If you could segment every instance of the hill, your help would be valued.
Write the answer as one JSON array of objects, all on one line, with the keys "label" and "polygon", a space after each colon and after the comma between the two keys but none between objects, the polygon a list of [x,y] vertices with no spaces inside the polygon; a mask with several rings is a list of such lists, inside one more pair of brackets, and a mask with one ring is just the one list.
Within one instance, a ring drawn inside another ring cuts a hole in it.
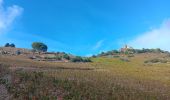
[{"label": "hill", "polygon": [[[22,55],[0,55],[0,81],[1,87],[5,92],[4,94],[0,93],[0,97],[9,98],[13,100],[23,99],[28,100],[30,99],[37,100],[47,99],[52,100],[61,99],[68,100],[72,99],[73,100],[129,100],[170,100],[170,71],[169,62],[170,56],[166,53],[140,53],[136,54],[132,54],[135,56],[131,57],[127,55],[119,55],[119,57],[112,57],[104,56],[95,58],[91,58],[92,62],[86,63],[60,62],[38,61],[30,59]],[[169,60],[165,63],[159,62],[152,62],[146,63],[145,61],[153,60],[151,59],[156,59]]]},{"label": "hill", "polygon": [[146,48],[140,49],[135,49],[131,47],[132,48],[122,48],[119,50],[111,50],[106,52],[102,52],[95,57],[109,56],[125,55],[142,54],[153,53],[159,54],[160,53],[170,54],[168,51],[165,51],[158,48],[156,49],[144,49]]},{"label": "hill", "polygon": [[55,62],[91,62],[91,60],[90,59],[86,57],[74,56],[74,55],[63,52],[46,52],[38,51],[40,52],[36,51],[22,48],[8,47],[0,47],[0,56],[15,56],[29,59],[39,61]]}]

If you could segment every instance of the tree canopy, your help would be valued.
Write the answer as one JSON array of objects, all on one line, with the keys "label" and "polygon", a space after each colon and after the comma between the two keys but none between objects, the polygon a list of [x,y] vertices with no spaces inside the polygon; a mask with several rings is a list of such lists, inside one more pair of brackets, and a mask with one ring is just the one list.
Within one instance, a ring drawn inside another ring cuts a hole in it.
[{"label": "tree canopy", "polygon": [[39,42],[33,42],[32,45],[33,50],[40,52],[46,52],[48,49],[47,45],[43,43]]},{"label": "tree canopy", "polygon": [[7,43],[3,46],[6,47],[15,47],[15,44],[11,43],[13,44]]}]

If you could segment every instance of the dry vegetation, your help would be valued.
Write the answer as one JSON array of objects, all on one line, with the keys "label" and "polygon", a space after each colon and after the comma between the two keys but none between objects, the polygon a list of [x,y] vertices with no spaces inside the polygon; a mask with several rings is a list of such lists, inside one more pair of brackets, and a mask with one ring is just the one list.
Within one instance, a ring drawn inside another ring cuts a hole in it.
[{"label": "dry vegetation", "polygon": [[6,56],[0,56],[0,74],[1,82],[6,88],[8,90],[9,96],[12,100],[74,100],[170,100],[170,63],[144,63],[146,60],[158,58],[163,59],[169,59],[169,55],[168,57],[167,54],[149,54],[137,54],[133,57],[121,57],[126,58],[130,61],[127,62],[120,59],[120,57],[116,58],[110,58],[104,57],[96,58],[92,58],[93,63],[74,63],[66,62],[68,63],[60,62],[38,62],[27,59],[21,56],[14,56],[10,57]]}]

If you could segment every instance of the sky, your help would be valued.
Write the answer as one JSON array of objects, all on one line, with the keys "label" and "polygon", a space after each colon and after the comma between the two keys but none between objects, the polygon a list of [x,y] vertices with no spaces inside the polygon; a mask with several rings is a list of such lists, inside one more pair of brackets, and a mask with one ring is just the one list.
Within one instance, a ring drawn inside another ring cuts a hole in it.
[{"label": "sky", "polygon": [[31,49],[32,42],[42,42],[48,45],[48,51],[56,51],[65,52],[77,55],[86,56],[97,54],[101,52],[120,48],[126,44],[135,48],[159,48],[170,51],[170,38],[170,1],[168,0],[0,0],[0,46],[3,46],[6,42],[13,43],[17,46],[15,47],[23,48],[27,48]]}]

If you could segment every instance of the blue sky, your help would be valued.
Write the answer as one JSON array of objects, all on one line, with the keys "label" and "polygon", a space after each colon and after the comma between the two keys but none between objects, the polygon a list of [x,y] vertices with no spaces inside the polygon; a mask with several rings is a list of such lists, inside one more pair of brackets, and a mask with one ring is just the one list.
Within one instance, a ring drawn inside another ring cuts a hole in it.
[{"label": "blue sky", "polygon": [[17,47],[26,48],[31,48],[31,43],[35,41],[45,42],[49,47],[49,51],[62,51],[78,55],[86,56],[99,53],[102,51],[104,51],[121,48],[125,43],[135,48],[161,48],[165,50],[170,50],[170,47],[168,47],[170,40],[167,36],[170,36],[170,1],[168,0],[0,0],[0,45],[3,46],[7,42],[15,43]]}]

